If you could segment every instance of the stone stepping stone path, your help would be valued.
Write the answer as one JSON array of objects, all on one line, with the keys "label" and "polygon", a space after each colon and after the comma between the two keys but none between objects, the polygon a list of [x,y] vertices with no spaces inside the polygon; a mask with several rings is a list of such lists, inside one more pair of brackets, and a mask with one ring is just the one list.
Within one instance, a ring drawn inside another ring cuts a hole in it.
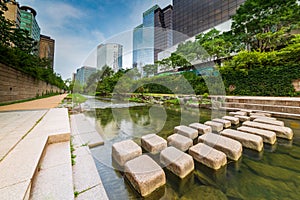
[{"label": "stone stepping stone path", "polygon": [[231,121],[217,118],[216,118],[211,121],[223,124],[223,128],[227,128],[231,127]]},{"label": "stone stepping stone path", "polygon": [[227,161],[226,155],[222,152],[215,149],[203,143],[198,143],[198,144],[194,146],[189,149],[189,153],[195,160],[208,167],[216,170],[220,168],[225,165],[226,165]]},{"label": "stone stepping stone path", "polygon": [[238,118],[240,122],[250,121],[250,117],[246,116],[234,115],[234,117]]},{"label": "stone stepping stone path", "polygon": [[283,121],[275,120],[264,118],[257,118],[252,121],[256,122],[263,123],[267,124],[280,126],[284,127],[284,123]]},{"label": "stone stepping stone path", "polygon": [[174,133],[177,133],[189,138],[194,139],[198,136],[198,131],[196,129],[183,125],[179,125],[181,126],[176,126],[174,129]]},{"label": "stone stepping stone path", "polygon": [[203,124],[210,126],[212,129],[212,131],[219,132],[223,130],[223,124],[216,122],[211,121],[207,121]]},{"label": "stone stepping stone path", "polygon": [[260,115],[250,115],[250,120],[253,120],[258,118],[272,120],[278,120],[276,118],[272,117],[268,117]]},{"label": "stone stepping stone path", "polygon": [[166,168],[179,177],[182,178],[186,177],[189,174],[194,170],[194,162],[192,156],[189,155],[181,151],[174,147],[167,147],[167,148],[160,152],[160,161],[162,165],[166,166]]},{"label": "stone stepping stone path", "polygon": [[177,134],[176,133],[171,135],[167,138],[168,145],[171,146],[175,147],[180,150],[184,152],[188,150],[192,145],[193,147],[193,140],[189,138],[179,134]]},{"label": "stone stepping stone path", "polygon": [[193,123],[188,126],[194,129],[198,130],[198,133],[201,134],[211,133],[212,132],[212,128],[210,126],[199,123]]},{"label": "stone stepping stone path", "polygon": [[237,128],[237,130],[253,134],[261,136],[263,138],[263,142],[270,144],[274,144],[276,141],[276,133],[272,131],[264,130],[256,128],[253,128],[245,126],[240,126],[242,127]]},{"label": "stone stepping stone path", "polygon": [[141,146],[147,151],[152,154],[156,154],[160,152],[164,149],[167,148],[167,141],[161,137],[155,134],[149,134],[141,137]]},{"label": "stone stepping stone path", "polygon": [[227,120],[229,120],[231,123],[232,124],[236,125],[239,124],[239,118],[234,117],[230,116],[226,116],[222,117],[222,119]]},{"label": "stone stepping stone path", "polygon": [[114,159],[120,166],[124,166],[124,165],[126,162],[139,156],[142,155],[142,151],[141,147],[131,140],[123,140],[125,141],[118,142],[113,144],[112,149],[112,156]]}]

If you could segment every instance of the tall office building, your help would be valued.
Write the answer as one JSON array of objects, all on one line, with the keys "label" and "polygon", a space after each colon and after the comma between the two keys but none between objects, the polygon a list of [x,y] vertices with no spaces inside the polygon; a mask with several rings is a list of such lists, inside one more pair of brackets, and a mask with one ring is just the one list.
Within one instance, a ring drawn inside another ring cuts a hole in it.
[{"label": "tall office building", "polygon": [[[229,20],[231,16],[235,14],[237,9],[246,0],[183,0],[173,0],[173,28],[174,30],[190,37],[192,37],[206,30],[214,27],[217,25]],[[176,44],[186,39],[179,34],[175,34],[173,38],[173,44]]]},{"label": "tall office building", "polygon": [[20,27],[21,15],[19,8],[19,4],[15,0],[11,0],[6,2],[7,11],[4,12],[4,15],[5,19],[6,19],[12,22],[13,23],[15,28],[19,28]]},{"label": "tall office building", "polygon": [[122,69],[122,60],[123,46],[119,44],[113,43],[108,43],[106,44],[102,44],[98,45],[97,50],[97,67],[99,70],[103,68],[101,67],[108,66],[111,68],[116,72]]},{"label": "tall office building", "polygon": [[37,13],[33,8],[26,6],[21,6],[20,9],[21,19],[20,28],[28,31],[31,37],[32,38],[36,41],[39,42],[40,40],[40,28],[35,18],[37,14]]},{"label": "tall office building", "polygon": [[172,44],[172,6],[170,5],[163,9],[161,9],[157,4],[143,13],[143,23],[140,25],[134,28],[133,33],[133,67],[137,67],[143,76],[143,66],[149,64],[153,64],[157,59],[157,54],[161,51],[171,46]]},{"label": "tall office building", "polygon": [[54,61],[54,54],[55,44],[55,40],[48,36],[42,35],[40,35],[39,50],[39,57],[41,58],[45,58],[50,60],[51,62],[51,68],[53,71]]},{"label": "tall office building", "polygon": [[75,79],[77,81],[82,85],[86,84],[88,79],[90,75],[96,72],[96,68],[90,67],[88,66],[84,66],[82,67],[78,69],[77,68]]}]

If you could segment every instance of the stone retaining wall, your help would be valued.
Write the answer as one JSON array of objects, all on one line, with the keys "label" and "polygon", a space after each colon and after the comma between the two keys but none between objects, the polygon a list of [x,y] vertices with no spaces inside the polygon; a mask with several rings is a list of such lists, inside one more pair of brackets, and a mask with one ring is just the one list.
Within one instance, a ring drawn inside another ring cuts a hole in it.
[{"label": "stone retaining wall", "polygon": [[15,69],[7,66],[0,63],[0,103],[12,102],[15,101],[28,99],[33,98],[44,95],[50,93],[59,93],[63,91],[55,86],[49,84],[43,81],[37,79],[33,77]]}]

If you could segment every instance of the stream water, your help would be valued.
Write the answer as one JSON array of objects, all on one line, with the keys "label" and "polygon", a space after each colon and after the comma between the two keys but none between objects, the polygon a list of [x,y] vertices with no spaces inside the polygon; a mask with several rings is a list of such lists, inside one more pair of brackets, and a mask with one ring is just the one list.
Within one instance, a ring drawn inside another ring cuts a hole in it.
[{"label": "stream water", "polygon": [[[259,153],[243,148],[243,155],[238,162],[230,161],[226,166],[217,171],[212,170],[196,162],[195,163],[195,170],[186,178],[180,179],[164,168],[167,181],[166,185],[153,193],[145,199],[210,199],[300,199],[300,120],[283,119],[278,119],[284,121],[285,126],[292,128],[294,132],[294,137],[292,141],[282,139],[278,139],[275,145],[268,145],[264,144],[264,150]],[[85,113],[89,118],[95,122],[99,131],[105,140],[105,144],[91,149],[97,168],[110,200],[143,199],[132,187],[124,176],[122,170],[118,170],[112,160],[111,153],[111,147],[113,143],[127,139],[132,139],[140,145],[140,136],[150,133],[156,133],[165,139],[173,133],[174,127],[181,124],[188,125],[189,123],[198,121],[202,123],[212,118],[212,111],[207,109],[185,108],[181,108],[177,106],[168,106],[170,107],[142,105],[138,104],[116,103],[101,100],[96,100],[90,108],[92,110]],[[213,113],[214,117],[224,115],[224,113]]]}]

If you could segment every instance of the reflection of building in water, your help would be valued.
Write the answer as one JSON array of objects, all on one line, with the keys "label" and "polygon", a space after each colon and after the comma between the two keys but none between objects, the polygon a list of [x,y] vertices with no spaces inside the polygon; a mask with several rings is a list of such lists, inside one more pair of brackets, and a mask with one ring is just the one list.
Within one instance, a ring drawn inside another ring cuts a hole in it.
[{"label": "reflection of building in water", "polygon": [[97,66],[98,70],[101,70],[104,66],[108,66],[115,72],[120,71],[118,70],[122,69],[122,62],[123,46],[119,44],[113,43],[108,43],[106,44],[102,44],[98,45],[97,50]]}]

